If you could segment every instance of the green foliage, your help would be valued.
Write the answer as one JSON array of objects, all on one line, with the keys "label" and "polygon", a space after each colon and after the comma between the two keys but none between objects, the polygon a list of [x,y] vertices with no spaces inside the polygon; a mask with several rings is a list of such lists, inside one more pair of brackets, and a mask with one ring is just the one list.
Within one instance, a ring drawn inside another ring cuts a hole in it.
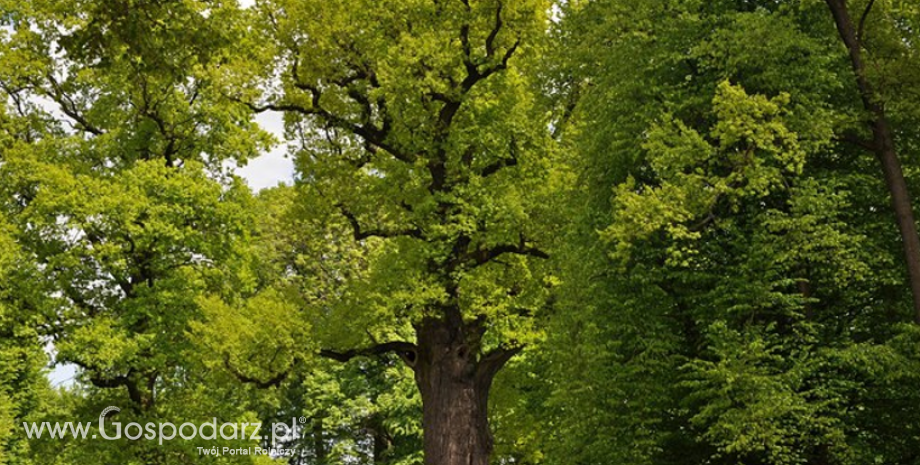
[{"label": "green foliage", "polygon": [[30,317],[17,311],[20,306],[35,303],[24,290],[8,283],[28,283],[34,271],[26,260],[23,252],[13,238],[13,230],[7,222],[0,219],[0,464],[29,463],[29,444],[19,434],[19,421],[33,417],[46,408],[45,402],[50,391],[43,369],[46,361],[33,321]]},{"label": "green foliage", "polygon": [[700,237],[699,229],[713,219],[717,207],[737,211],[744,200],[761,199],[782,188],[787,178],[801,172],[805,157],[798,144],[796,135],[788,130],[780,118],[781,105],[788,102],[788,95],[772,100],[756,96],[750,97],[741,89],[724,82],[718,89],[713,102],[713,111],[716,122],[707,138],[679,121],[670,121],[650,129],[644,149],[648,152],[648,163],[657,180],[657,185],[638,188],[633,178],[616,187],[613,224],[602,234],[602,238],[617,244],[619,255],[628,259],[628,246],[663,230],[676,245],[669,252],[668,263],[689,266],[694,251],[692,246],[681,245]]},{"label": "green foliage", "polygon": [[[468,42],[485,43],[496,14],[492,2],[473,2],[468,10],[462,3],[445,5],[397,2],[393,4],[273,2],[262,5],[263,13],[278,19],[268,32],[291,71],[283,74],[284,94],[267,96],[269,104],[281,109],[300,108],[286,113],[291,134],[299,137],[295,152],[298,174],[304,182],[299,194],[306,221],[314,223],[313,235],[332,237],[323,254],[339,255],[336,236],[350,233],[352,226],[345,210],[366,230],[383,233],[367,239],[368,263],[363,279],[343,280],[348,289],[335,292],[347,301],[324,300],[323,307],[342,312],[331,318],[355,324],[346,330],[355,335],[353,328],[389,328],[420,319],[446,301],[443,278],[428,271],[428,261],[444,262],[458,237],[468,237],[472,249],[519,242],[520,231],[540,230],[531,213],[539,200],[551,192],[538,116],[523,70],[525,58],[512,57],[506,67],[460,95],[457,86],[466,71],[462,44],[452,23],[469,22]],[[527,262],[510,257],[503,265],[458,269],[451,279],[464,289],[460,302],[466,319],[487,316],[508,333],[500,339],[527,342],[529,329],[513,320],[519,308],[537,308],[543,283],[531,277]],[[503,27],[488,46],[473,48],[469,59],[481,69],[505,65],[498,60],[506,53],[531,42],[544,11],[536,2],[512,2],[501,8]],[[444,99],[462,101],[449,127],[439,121]],[[491,165],[500,166],[510,158],[522,169],[509,168],[490,176],[483,173]],[[427,238],[424,242],[402,234],[397,233],[416,229]],[[379,131],[381,140],[359,136],[365,131]],[[444,175],[430,173],[434,163],[443,163]],[[523,283],[517,298],[512,298],[507,290]],[[431,193],[430,186],[442,183],[443,191]],[[364,104],[376,108],[373,114],[365,112]],[[452,209],[443,220],[445,208]]]},{"label": "green foliage", "polygon": [[[200,302],[212,293],[251,292],[255,285],[246,248],[252,231],[252,196],[241,180],[229,176],[227,163],[243,162],[268,146],[271,139],[252,122],[249,109],[219,94],[212,75],[246,28],[245,14],[234,5],[212,5],[207,2],[115,3],[74,1],[70,2],[1,2],[0,12],[13,23],[0,37],[0,86],[5,103],[0,140],[0,182],[3,216],[27,266],[11,280],[24,295],[12,303],[12,312],[30,331],[20,337],[30,337],[32,354],[18,376],[24,380],[42,358],[38,340],[54,342],[55,362],[79,366],[74,392],[47,393],[29,409],[16,410],[15,446],[32,448],[30,453],[17,453],[17,463],[60,463],[180,461],[214,461],[195,450],[204,443],[173,441],[159,449],[143,442],[25,440],[20,421],[94,421],[105,406],[120,406],[122,423],[205,421],[255,420],[257,398],[228,384],[209,368],[190,335],[193,322],[204,318]],[[252,445],[247,439],[223,444]],[[216,461],[241,461],[236,457]]]},{"label": "green foliage", "polygon": [[[545,414],[519,414],[539,423],[545,443],[532,445],[532,463],[912,463],[916,412],[904,405],[919,394],[897,366],[914,367],[917,358],[901,344],[914,328],[900,326],[909,316],[909,299],[896,232],[876,161],[849,141],[861,131],[862,108],[845,53],[824,2],[658,2],[613,0],[565,3],[555,37],[563,44],[552,78],[566,84],[556,99],[573,102],[562,143],[578,156],[571,159],[583,186],[571,199],[574,223],[565,239],[570,248],[559,305],[544,353],[528,370],[548,383],[524,382],[517,393]],[[915,33],[896,25],[911,23],[915,11],[886,3],[868,13],[865,28],[870,68],[907,65],[915,54]],[[912,96],[912,72],[895,76],[891,70],[871,77],[887,94],[886,110],[899,113]],[[899,119],[900,150],[912,148],[916,124]],[[866,2],[848,2],[857,19]],[[904,161],[913,188],[914,162]]]},{"label": "green foliage", "polygon": [[[460,354],[476,371],[494,356],[518,354],[501,373],[489,399],[497,464],[909,464],[917,462],[920,434],[920,332],[910,320],[910,299],[896,230],[877,162],[865,149],[867,113],[826,2],[798,0],[377,1],[264,0],[247,9],[224,1],[0,1],[0,422],[0,465],[110,463],[269,463],[269,457],[200,456],[197,446],[254,446],[251,440],[148,442],[25,439],[22,421],[94,421],[105,406],[120,405],[120,422],[285,422],[304,417],[303,434],[284,443],[301,452],[290,464],[422,464],[422,341],[433,321],[463,337]],[[910,191],[917,194],[920,140],[919,6],[907,1],[849,0],[875,94],[893,127]],[[253,194],[230,170],[269,148],[274,139],[254,123],[253,112],[282,111],[297,182]],[[74,386],[54,391],[45,378],[52,345],[54,362],[79,366]],[[386,354],[369,350],[394,341],[414,348]]]}]

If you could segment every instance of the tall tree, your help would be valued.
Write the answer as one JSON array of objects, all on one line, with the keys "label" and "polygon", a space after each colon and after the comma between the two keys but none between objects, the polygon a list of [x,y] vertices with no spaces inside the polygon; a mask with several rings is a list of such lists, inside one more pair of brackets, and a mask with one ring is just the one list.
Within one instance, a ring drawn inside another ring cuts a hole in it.
[{"label": "tall tree", "polygon": [[[364,272],[345,278],[340,289],[321,303],[324,324],[313,327],[345,326],[326,341],[321,355],[341,361],[383,353],[397,353],[412,370],[422,401],[425,462],[434,465],[487,463],[492,448],[487,409],[490,388],[495,374],[537,334],[533,317],[544,311],[548,278],[539,265],[548,256],[542,242],[553,183],[548,123],[535,104],[532,64],[539,57],[549,4],[538,1],[503,1],[355,2],[275,1],[259,4],[266,41],[275,44],[281,91],[263,96],[259,88],[234,92],[233,98],[249,103],[255,111],[285,111],[290,133],[300,145],[295,154],[305,203],[311,206],[312,221],[324,226],[336,242],[343,234],[366,247]],[[252,66],[239,68],[244,79],[254,73]]]}]

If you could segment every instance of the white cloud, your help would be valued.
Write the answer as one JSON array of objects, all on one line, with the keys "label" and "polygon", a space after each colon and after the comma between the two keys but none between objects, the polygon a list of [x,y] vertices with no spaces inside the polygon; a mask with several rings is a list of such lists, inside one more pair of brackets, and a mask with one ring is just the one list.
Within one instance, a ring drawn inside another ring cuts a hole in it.
[{"label": "white cloud", "polygon": [[69,363],[63,363],[54,367],[52,371],[48,373],[47,377],[50,383],[54,387],[69,387],[76,383],[75,381],[77,366]]},{"label": "white cloud", "polygon": [[[236,174],[244,178],[252,189],[256,191],[282,183],[289,184],[293,182],[294,170],[293,161],[286,156],[287,146],[282,142],[266,154],[252,160],[246,165],[236,169]],[[276,136],[279,140],[284,141],[283,117],[281,113],[275,112],[266,112],[257,115],[256,120],[263,128]]]}]

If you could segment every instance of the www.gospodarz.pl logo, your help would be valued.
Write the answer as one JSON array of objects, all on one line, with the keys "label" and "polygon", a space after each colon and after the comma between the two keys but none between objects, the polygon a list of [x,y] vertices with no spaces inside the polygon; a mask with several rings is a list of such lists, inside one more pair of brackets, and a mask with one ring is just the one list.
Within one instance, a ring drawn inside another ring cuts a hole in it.
[{"label": "www.gospodarz.pl logo", "polygon": [[[125,438],[131,440],[157,440],[161,446],[163,442],[180,438],[184,440],[200,439],[215,440],[219,437],[224,440],[244,440],[261,441],[260,431],[262,423],[218,423],[215,417],[209,422],[198,424],[187,422],[177,426],[171,422],[155,423],[149,422],[142,425],[136,422],[130,422],[122,427],[122,423],[110,421],[108,428],[105,419],[111,413],[117,414],[121,410],[117,407],[109,406],[100,413],[96,427],[97,432],[93,432],[93,422],[50,422],[34,423],[22,422],[28,439],[39,439],[46,431],[49,438],[60,439],[69,437],[84,439],[88,437],[93,439],[116,440]],[[305,423],[307,418],[301,417],[299,421],[293,417],[290,425],[283,423],[274,423],[271,428],[272,438],[271,445],[275,446],[279,440],[294,437],[299,433],[298,423]]]}]

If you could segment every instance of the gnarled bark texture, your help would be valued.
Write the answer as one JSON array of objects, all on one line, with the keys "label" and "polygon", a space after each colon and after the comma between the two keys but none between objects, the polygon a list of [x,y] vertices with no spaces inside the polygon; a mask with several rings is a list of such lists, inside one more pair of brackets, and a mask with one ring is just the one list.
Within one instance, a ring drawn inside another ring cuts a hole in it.
[{"label": "gnarled bark texture", "polygon": [[462,326],[454,327],[441,320],[429,320],[422,323],[418,329],[419,338],[417,359],[414,365],[416,381],[422,397],[425,465],[486,465],[492,450],[492,438],[489,430],[487,408],[489,391],[493,375],[485,372],[484,367],[477,359],[477,354],[469,345],[478,341],[467,341]]},{"label": "gnarled bark texture", "polygon": [[402,342],[390,342],[363,349],[339,352],[324,349],[320,354],[343,362],[355,357],[396,353],[413,369],[423,405],[424,463],[428,465],[487,465],[492,451],[493,442],[488,419],[488,401],[490,388],[496,374],[523,347],[498,348],[484,353],[481,346],[482,337],[485,331],[484,320],[464,321],[457,307],[443,309],[442,317],[429,317],[415,325],[417,344]]}]

